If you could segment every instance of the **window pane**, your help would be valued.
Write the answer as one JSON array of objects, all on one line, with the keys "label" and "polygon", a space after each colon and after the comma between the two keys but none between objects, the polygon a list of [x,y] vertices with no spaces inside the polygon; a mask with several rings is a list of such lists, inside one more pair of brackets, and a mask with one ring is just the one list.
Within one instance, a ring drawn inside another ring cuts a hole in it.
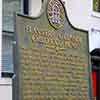
[{"label": "window pane", "polygon": [[19,13],[21,10],[21,5],[20,7],[21,3],[21,0],[2,0],[3,2],[3,30],[10,31],[14,31],[14,14],[15,12]]},{"label": "window pane", "polygon": [[29,11],[29,0],[23,0],[23,13],[26,15],[28,15]]},{"label": "window pane", "polygon": [[2,72],[14,73],[13,72],[13,59],[12,50],[13,52],[12,47],[12,41],[11,37],[5,36],[3,36],[2,45]]}]

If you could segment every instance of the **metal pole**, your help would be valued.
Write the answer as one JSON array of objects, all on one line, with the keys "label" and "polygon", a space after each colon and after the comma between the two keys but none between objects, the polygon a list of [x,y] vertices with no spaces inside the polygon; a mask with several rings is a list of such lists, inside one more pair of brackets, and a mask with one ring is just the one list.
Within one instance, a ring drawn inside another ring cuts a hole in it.
[{"label": "metal pole", "polygon": [[97,70],[97,100],[100,100],[100,62],[98,67],[99,67]]},{"label": "metal pole", "polygon": [[96,62],[96,66],[97,66],[96,70],[97,78],[97,82],[96,87],[97,85],[96,89],[97,87],[97,92],[96,97],[97,95],[96,100],[100,100],[100,57],[98,56],[91,56],[91,60],[94,62]]}]

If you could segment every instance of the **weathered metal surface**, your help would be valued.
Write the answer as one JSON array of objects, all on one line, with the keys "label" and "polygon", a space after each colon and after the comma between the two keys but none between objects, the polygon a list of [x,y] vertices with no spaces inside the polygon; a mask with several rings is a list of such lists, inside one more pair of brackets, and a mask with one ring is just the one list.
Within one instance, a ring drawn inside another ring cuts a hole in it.
[{"label": "weathered metal surface", "polygon": [[66,15],[65,10],[61,1],[57,0],[46,0],[48,1],[41,16],[37,18],[31,18],[19,15],[17,15],[16,20],[16,38],[17,43],[15,51],[16,55],[14,62],[15,62],[15,71],[16,75],[15,82],[16,100],[91,100],[91,95],[90,76],[89,63],[88,40],[88,36],[87,32],[76,29],[71,26]]}]

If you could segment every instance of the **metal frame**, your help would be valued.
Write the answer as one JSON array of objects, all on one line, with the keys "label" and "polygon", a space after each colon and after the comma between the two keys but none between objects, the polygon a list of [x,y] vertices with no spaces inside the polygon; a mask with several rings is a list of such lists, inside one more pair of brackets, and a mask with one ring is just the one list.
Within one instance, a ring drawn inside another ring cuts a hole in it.
[{"label": "metal frame", "polygon": [[18,56],[19,58],[18,54],[18,50],[17,39],[16,26],[16,14],[15,17],[15,34],[13,40],[14,41],[13,44],[13,55],[14,67],[14,71],[13,84],[13,93],[12,91],[13,95],[13,100],[19,100],[19,93],[20,95],[19,91],[20,92],[18,88],[19,88],[19,83],[18,85],[19,81],[18,76],[20,74],[18,73],[19,71],[18,65],[19,66]]}]

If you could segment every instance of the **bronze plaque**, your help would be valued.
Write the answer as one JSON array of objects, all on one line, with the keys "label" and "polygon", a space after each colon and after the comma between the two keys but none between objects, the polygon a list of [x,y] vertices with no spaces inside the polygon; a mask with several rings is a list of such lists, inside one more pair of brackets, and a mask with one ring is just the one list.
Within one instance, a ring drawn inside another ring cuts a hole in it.
[{"label": "bronze plaque", "polygon": [[88,41],[88,36],[87,32],[83,31],[73,28],[68,20],[63,4],[58,0],[47,0],[44,10],[40,17],[36,18],[32,18],[20,15],[16,15],[16,34],[15,39],[17,43],[14,48],[15,56],[14,65],[15,63],[15,74],[16,74],[14,87],[15,93],[15,100],[92,100],[91,93],[90,75],[89,62]]}]

